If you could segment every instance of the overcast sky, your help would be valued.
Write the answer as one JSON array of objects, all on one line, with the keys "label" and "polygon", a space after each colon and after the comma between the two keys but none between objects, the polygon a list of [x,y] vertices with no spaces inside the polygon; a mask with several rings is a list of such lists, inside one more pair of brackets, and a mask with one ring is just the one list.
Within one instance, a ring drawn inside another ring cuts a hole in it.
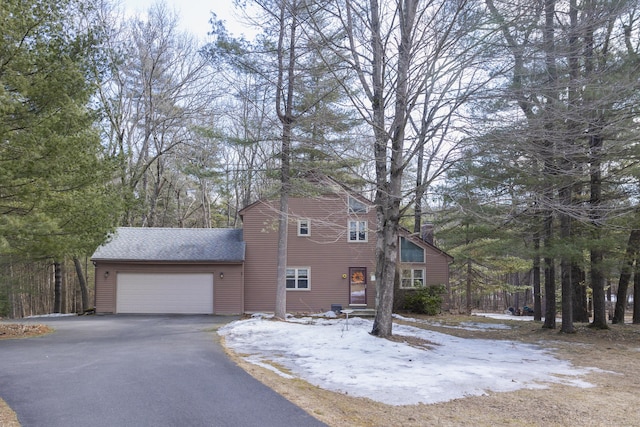
[{"label": "overcast sky", "polygon": [[[242,27],[235,23],[232,0],[164,0],[169,7],[174,9],[179,13],[183,29],[190,32],[199,39],[205,39],[210,28],[209,20],[211,16],[212,11],[217,15],[219,19],[225,20],[230,31],[235,34],[239,34],[243,32]],[[132,14],[139,14],[144,15],[150,6],[160,0],[122,0],[124,7]]]}]

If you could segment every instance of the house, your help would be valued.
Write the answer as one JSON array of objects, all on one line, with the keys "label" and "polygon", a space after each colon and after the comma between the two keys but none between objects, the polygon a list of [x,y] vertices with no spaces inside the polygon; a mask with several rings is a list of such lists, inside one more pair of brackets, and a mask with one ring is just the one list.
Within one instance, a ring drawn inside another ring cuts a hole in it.
[{"label": "house", "polygon": [[[234,314],[264,311],[274,311],[278,244],[278,202],[270,200],[259,200],[240,211],[243,229],[201,229],[119,228],[111,240],[96,251],[92,258],[96,268],[96,313],[173,313]],[[375,278],[376,212],[370,201],[331,181],[321,193],[310,196],[293,196],[289,198],[289,213],[287,271],[287,312],[319,312],[337,308],[375,308]],[[430,242],[403,229],[400,234],[399,274],[398,289],[405,290],[424,285],[448,284],[449,266],[453,259]]]}]

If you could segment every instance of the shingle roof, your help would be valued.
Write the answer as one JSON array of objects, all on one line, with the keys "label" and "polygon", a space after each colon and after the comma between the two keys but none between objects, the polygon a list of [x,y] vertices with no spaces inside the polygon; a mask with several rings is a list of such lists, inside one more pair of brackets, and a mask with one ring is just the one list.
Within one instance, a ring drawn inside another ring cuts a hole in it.
[{"label": "shingle roof", "polygon": [[241,229],[149,228],[122,227],[117,229],[115,233],[108,242],[98,248],[92,256],[92,260],[127,261],[199,262],[244,262],[245,248]]}]

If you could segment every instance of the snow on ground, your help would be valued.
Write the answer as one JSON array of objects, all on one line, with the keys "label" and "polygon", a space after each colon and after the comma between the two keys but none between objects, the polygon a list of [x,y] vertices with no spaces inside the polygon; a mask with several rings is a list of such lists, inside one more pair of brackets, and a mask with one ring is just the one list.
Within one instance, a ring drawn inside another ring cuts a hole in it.
[{"label": "snow on ground", "polygon": [[46,314],[29,316],[23,317],[26,319],[38,318],[55,317],[63,317],[76,316],[78,315],[74,313],[68,314],[56,313],[52,313],[50,314]]},{"label": "snow on ground", "polygon": [[593,386],[580,378],[591,370],[576,368],[566,361],[558,359],[548,351],[537,346],[501,340],[467,339],[405,325],[394,325],[394,335],[417,337],[434,344],[425,349],[371,336],[372,320],[357,318],[344,319],[304,318],[299,319],[289,318],[287,322],[270,321],[263,316],[255,316],[250,319],[233,322],[220,329],[219,333],[225,337],[227,345],[238,353],[247,354],[247,361],[278,371],[266,362],[271,361],[287,369],[294,376],[326,389],[372,399],[389,405],[400,405],[441,402],[473,395],[482,395],[489,391],[504,392],[525,388],[543,388],[549,383],[561,383],[585,388]]},{"label": "snow on ground", "polygon": [[471,314],[474,316],[486,317],[499,320],[508,320],[529,321],[533,321],[535,317],[531,316],[516,316],[512,314],[502,313],[487,313],[475,312]]},{"label": "snow on ground", "polygon": [[406,322],[418,323],[452,329],[459,329],[471,331],[496,330],[500,330],[511,329],[511,327],[507,325],[498,323],[465,322],[462,322],[458,325],[449,325],[433,320],[410,318],[395,314],[393,316],[395,319],[402,320]]},{"label": "snow on ground", "polygon": [[[534,317],[525,315],[521,316],[517,316],[510,313],[497,313],[477,312],[473,312],[471,316],[477,316],[490,318],[498,320],[504,320],[527,321],[534,321]],[[562,321],[562,317],[556,317],[556,322],[561,323]],[[541,320],[544,321],[546,317],[542,317]]]}]

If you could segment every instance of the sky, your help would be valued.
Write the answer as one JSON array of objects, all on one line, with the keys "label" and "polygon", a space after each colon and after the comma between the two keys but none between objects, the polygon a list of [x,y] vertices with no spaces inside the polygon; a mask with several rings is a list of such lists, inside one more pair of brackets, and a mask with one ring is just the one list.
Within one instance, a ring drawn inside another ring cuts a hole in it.
[{"label": "sky", "polygon": [[[287,378],[298,377],[324,389],[370,399],[390,405],[403,405],[436,403],[489,392],[507,392],[525,388],[537,389],[544,388],[550,383],[560,383],[583,388],[593,387],[583,377],[593,370],[572,366],[569,362],[557,358],[549,351],[537,346],[504,340],[466,339],[410,326],[394,324],[394,335],[416,336],[435,344],[429,349],[416,348],[406,344],[377,338],[369,334],[372,328],[372,320],[360,318],[338,319],[329,311],[323,317],[289,318],[287,322],[270,321],[268,315],[258,314],[249,319],[233,322],[220,329],[218,333],[224,336],[226,345],[239,354],[244,354],[247,361],[271,370]],[[490,324],[479,322],[466,322],[459,327],[482,332],[491,328],[510,328],[504,324]],[[289,370],[292,374],[281,372],[266,361],[272,361]],[[430,322],[404,318],[409,321]]]},{"label": "sky", "polygon": [[[237,35],[248,31],[236,22],[237,21],[232,3],[232,0],[164,0],[167,5],[177,11],[181,19],[181,28],[191,33],[199,39],[205,40],[210,29],[209,20],[211,16],[211,11],[215,12],[219,19],[226,21],[228,30]],[[149,7],[160,0],[121,0],[123,5],[127,10],[128,14],[139,14],[144,16]]]}]

